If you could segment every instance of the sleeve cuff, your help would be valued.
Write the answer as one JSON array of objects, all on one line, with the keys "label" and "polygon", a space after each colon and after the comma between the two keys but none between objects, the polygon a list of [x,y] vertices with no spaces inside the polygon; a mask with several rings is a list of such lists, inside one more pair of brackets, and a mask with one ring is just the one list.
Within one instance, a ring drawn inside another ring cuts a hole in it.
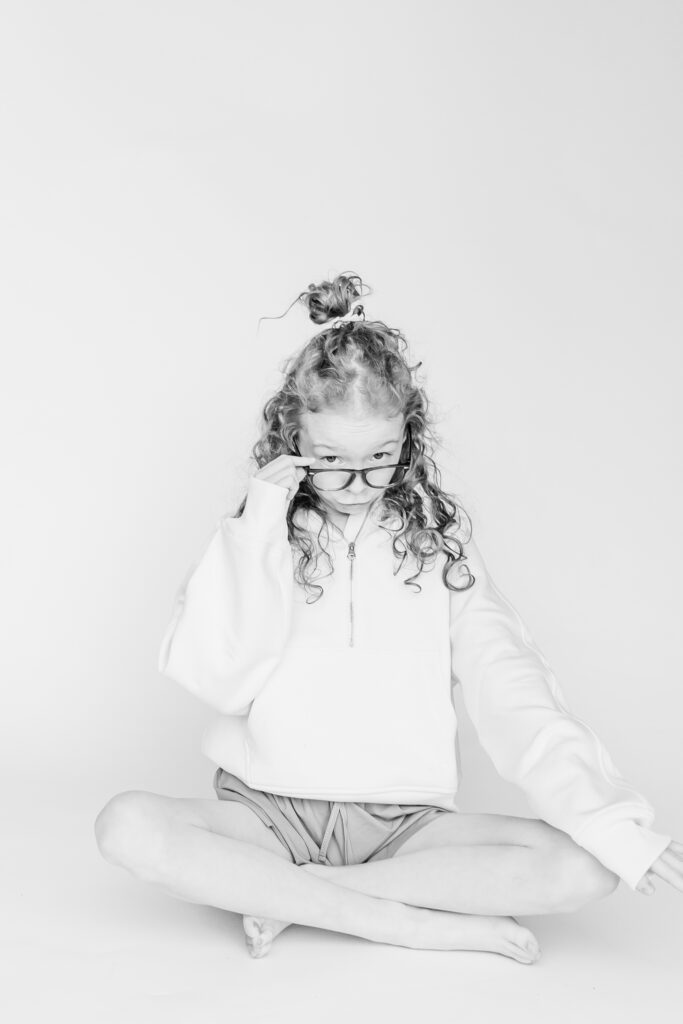
[{"label": "sleeve cuff", "polygon": [[223,523],[235,523],[240,532],[253,539],[266,540],[280,533],[285,528],[288,490],[280,485],[252,476],[248,479],[246,505],[239,519],[224,516]]},{"label": "sleeve cuff", "polygon": [[594,855],[601,863],[614,872],[634,891],[646,872],[669,845],[671,841],[671,836],[658,833],[633,821],[624,821],[606,825],[597,821],[573,836],[575,842]]}]

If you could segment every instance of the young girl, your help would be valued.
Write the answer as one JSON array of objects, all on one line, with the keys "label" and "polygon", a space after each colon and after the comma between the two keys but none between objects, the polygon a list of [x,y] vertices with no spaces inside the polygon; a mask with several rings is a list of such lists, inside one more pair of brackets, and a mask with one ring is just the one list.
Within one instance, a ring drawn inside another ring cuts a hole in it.
[{"label": "young girl", "polygon": [[[116,795],[97,817],[96,834],[102,855],[177,897],[241,913],[251,955],[264,956],[274,936],[291,921],[414,948],[490,950],[530,964],[541,955],[535,936],[511,915],[569,912],[614,890],[621,878],[634,890],[649,894],[655,874],[683,891],[683,845],[651,830],[654,808],[619,773],[596,734],[569,710],[555,677],[516,611],[492,581],[458,504],[439,487],[440,474],[430,455],[428,400],[404,354],[407,343],[399,331],[365,318],[361,279],[342,274],[299,295],[319,329],[287,365],[281,386],[265,405],[263,435],[253,449],[257,465],[235,517],[225,516],[181,588],[161,648],[158,668],[218,712],[203,736],[202,750],[216,766],[213,784],[219,800],[183,799],[136,791]],[[454,801],[461,773],[452,686],[458,684],[482,745],[502,777],[521,786],[538,818],[460,813]]]}]

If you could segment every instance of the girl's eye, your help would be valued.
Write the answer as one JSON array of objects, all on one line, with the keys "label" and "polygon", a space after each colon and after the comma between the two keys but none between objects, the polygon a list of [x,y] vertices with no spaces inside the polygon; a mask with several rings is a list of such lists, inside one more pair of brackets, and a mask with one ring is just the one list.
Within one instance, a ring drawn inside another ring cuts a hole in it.
[{"label": "girl's eye", "polygon": [[[379,452],[375,453],[375,455],[379,455],[381,457],[390,455],[390,453],[386,452]],[[323,456],[322,455],[321,460],[330,459],[335,459],[338,457],[336,456],[331,456],[327,455],[329,456]]]}]

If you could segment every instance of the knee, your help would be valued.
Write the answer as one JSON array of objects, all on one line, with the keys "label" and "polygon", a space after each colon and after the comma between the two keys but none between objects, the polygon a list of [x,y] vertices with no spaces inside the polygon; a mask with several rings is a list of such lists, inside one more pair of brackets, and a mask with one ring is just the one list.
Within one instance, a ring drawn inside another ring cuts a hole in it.
[{"label": "knee", "polygon": [[616,890],[620,881],[620,877],[607,868],[591,854],[568,837],[567,842],[562,850],[558,851],[554,860],[557,883],[556,897],[559,911],[575,911],[592,901],[604,898]]},{"label": "knee", "polygon": [[158,805],[154,795],[143,791],[126,791],[113,796],[97,815],[94,824],[95,837],[101,855],[110,862],[142,873],[162,857],[165,846],[165,827],[158,810]]}]

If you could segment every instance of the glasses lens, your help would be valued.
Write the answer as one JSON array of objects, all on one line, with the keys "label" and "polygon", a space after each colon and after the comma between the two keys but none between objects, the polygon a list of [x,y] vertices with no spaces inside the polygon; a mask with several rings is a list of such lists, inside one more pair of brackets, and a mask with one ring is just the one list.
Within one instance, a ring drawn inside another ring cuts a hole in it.
[{"label": "glasses lens", "polygon": [[395,477],[394,483],[400,481],[403,475],[403,467],[378,467],[370,469],[367,473],[367,481],[371,487],[386,487],[392,480]]},{"label": "glasses lens", "polygon": [[314,478],[315,487],[320,490],[335,490],[343,488],[349,480],[350,474],[343,471],[336,471],[334,472],[322,472],[315,475]]},{"label": "glasses lens", "polygon": [[[402,479],[404,472],[404,467],[376,467],[367,471],[368,486],[381,488],[386,486],[392,481],[392,477],[396,476],[393,482],[398,482]],[[336,490],[344,488],[350,479],[350,473],[341,470],[333,472],[323,472],[315,475],[315,487],[320,490]]]}]

